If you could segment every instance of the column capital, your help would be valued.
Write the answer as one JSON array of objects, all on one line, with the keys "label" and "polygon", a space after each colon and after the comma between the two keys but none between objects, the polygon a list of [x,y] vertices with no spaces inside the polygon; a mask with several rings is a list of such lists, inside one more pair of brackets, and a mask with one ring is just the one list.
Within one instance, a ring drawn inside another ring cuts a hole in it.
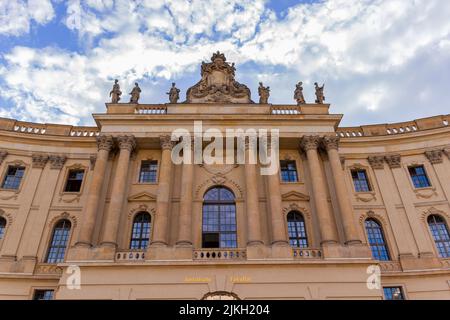
[{"label": "column capital", "polygon": [[433,150],[429,150],[425,152],[425,155],[430,162],[430,163],[434,164],[438,164],[443,162],[443,151],[440,149],[435,149]]},{"label": "column capital", "polygon": [[449,159],[450,161],[450,147],[446,147],[443,151],[447,156]]},{"label": "column capital", "polygon": [[64,165],[67,159],[67,156],[63,155],[51,155],[50,157],[49,155],[50,167],[52,169],[61,169]]},{"label": "column capital", "polygon": [[171,139],[171,135],[160,135],[160,141],[161,149],[164,150],[169,149],[167,150],[172,150],[174,143]]},{"label": "column capital", "polygon": [[385,160],[384,156],[380,155],[376,155],[374,156],[370,156],[368,157],[368,161],[370,165],[373,169],[384,169],[384,160]]},{"label": "column capital", "polygon": [[49,159],[49,156],[45,154],[32,154],[32,167],[35,168],[44,168]]},{"label": "column capital", "polygon": [[303,136],[301,139],[300,143],[300,147],[302,150],[307,151],[311,149],[317,150],[317,149],[319,146],[321,138],[319,136],[315,136],[309,135],[311,136]]},{"label": "column capital", "polygon": [[340,138],[337,136],[324,136],[322,140],[322,142],[324,146],[327,151],[334,149],[334,150],[338,150],[339,148],[339,144]]},{"label": "column capital", "polygon": [[121,135],[116,138],[120,149],[122,150],[123,149],[129,150],[131,153],[136,147],[136,140],[134,136],[132,135]]},{"label": "column capital", "polygon": [[94,170],[97,158],[97,155],[93,154],[91,154],[89,159],[90,161],[90,170]]},{"label": "column capital", "polygon": [[97,136],[96,139],[98,150],[98,151],[103,150],[105,150],[109,152],[112,149],[113,145],[113,137],[110,135],[102,135],[104,134]]},{"label": "column capital", "polygon": [[391,169],[394,168],[400,168],[401,166],[401,155],[399,154],[390,154],[392,155],[387,155],[386,154],[385,159]]}]

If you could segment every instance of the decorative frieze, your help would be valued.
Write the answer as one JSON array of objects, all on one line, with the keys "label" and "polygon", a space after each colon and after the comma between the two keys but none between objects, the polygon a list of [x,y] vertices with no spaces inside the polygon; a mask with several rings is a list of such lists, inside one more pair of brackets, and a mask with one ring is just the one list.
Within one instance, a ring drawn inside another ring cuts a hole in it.
[{"label": "decorative frieze", "polygon": [[122,136],[118,136],[117,139],[118,145],[120,149],[126,149],[130,151],[131,153],[136,147],[136,140],[134,136],[132,135],[120,135]]},{"label": "decorative frieze", "polygon": [[438,164],[443,162],[443,151],[439,149],[434,149],[436,150],[430,150],[425,152],[425,155],[432,164]]},{"label": "decorative frieze", "polygon": [[67,159],[67,156],[63,155],[51,155],[49,158],[50,164],[50,168],[53,169],[62,169]]},{"label": "decorative frieze", "polygon": [[324,146],[327,151],[331,149],[334,149],[338,151],[340,138],[337,136],[325,136],[324,138],[323,136],[322,142]]},{"label": "decorative frieze", "polygon": [[369,156],[368,159],[368,161],[370,165],[373,169],[383,169],[384,167],[384,156]]},{"label": "decorative frieze", "polygon": [[3,150],[1,150],[0,153],[0,165],[1,165],[6,157],[7,157],[8,153],[7,151]]},{"label": "decorative frieze", "polygon": [[108,135],[100,135],[96,137],[97,146],[99,151],[101,150],[105,150],[109,152],[112,149],[113,145],[113,140],[112,136]]},{"label": "decorative frieze", "polygon": [[321,140],[319,136],[303,136],[300,142],[300,148],[306,152],[307,151],[311,149],[317,149],[320,143],[320,139]]},{"label": "decorative frieze", "polygon": [[400,168],[401,166],[401,158],[400,154],[394,154],[390,155],[386,155],[385,158],[385,159],[391,169],[394,168]]},{"label": "decorative frieze", "polygon": [[33,154],[32,157],[32,167],[35,168],[40,168],[40,169],[44,168],[49,159],[49,156],[44,154]]},{"label": "decorative frieze", "polygon": [[166,149],[172,150],[171,149],[173,148],[174,144],[175,143],[171,140],[171,136],[169,135],[161,135],[160,137],[160,141],[161,149],[165,150]]}]

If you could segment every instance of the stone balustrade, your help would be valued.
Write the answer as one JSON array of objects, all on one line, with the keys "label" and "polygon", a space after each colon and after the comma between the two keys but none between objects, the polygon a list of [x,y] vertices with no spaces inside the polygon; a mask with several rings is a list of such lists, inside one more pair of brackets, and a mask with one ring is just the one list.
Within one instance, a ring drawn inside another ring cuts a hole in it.
[{"label": "stone balustrade", "polygon": [[145,250],[130,250],[126,251],[118,251],[115,256],[115,260],[118,261],[144,261],[145,259]]},{"label": "stone balustrade", "polygon": [[134,113],[139,114],[166,114],[167,112],[167,107],[163,105],[137,105],[134,110]]},{"label": "stone balustrade", "polygon": [[301,111],[299,106],[278,106],[272,105],[271,108],[271,114],[278,115],[290,115],[301,114]]},{"label": "stone balustrade", "polygon": [[293,248],[292,250],[294,259],[321,259],[323,255],[320,249],[304,248]]},{"label": "stone balustrade", "polygon": [[246,249],[196,249],[193,253],[193,259],[196,260],[241,260],[246,259]]}]

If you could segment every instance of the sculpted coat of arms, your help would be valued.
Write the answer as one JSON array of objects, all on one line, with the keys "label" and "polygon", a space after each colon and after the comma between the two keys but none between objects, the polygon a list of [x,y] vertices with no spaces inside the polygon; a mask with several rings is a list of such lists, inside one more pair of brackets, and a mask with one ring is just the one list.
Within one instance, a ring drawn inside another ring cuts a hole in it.
[{"label": "sculpted coat of arms", "polygon": [[188,89],[186,103],[254,103],[251,99],[251,93],[249,89],[246,85],[241,84],[235,80],[235,70],[234,63],[231,64],[227,63],[224,55],[218,51],[212,55],[210,63],[202,62],[201,69],[201,80],[195,85]]}]

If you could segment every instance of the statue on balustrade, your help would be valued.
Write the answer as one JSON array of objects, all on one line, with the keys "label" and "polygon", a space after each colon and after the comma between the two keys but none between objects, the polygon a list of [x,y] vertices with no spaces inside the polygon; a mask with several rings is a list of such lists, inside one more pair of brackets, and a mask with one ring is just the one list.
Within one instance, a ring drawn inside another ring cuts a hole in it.
[{"label": "statue on balustrade", "polygon": [[137,82],[136,81],[135,86],[132,90],[130,94],[131,95],[130,102],[130,103],[134,103],[137,104],[139,102],[141,90]]},{"label": "statue on balustrade", "polygon": [[180,89],[176,88],[175,83],[172,83],[172,86],[170,90],[166,94],[170,95],[169,96],[169,99],[170,103],[175,104],[177,103],[179,99],[179,95]]},{"label": "statue on balustrade", "polygon": [[303,91],[303,82],[298,82],[300,83],[296,84],[296,88],[294,92],[294,100],[298,101],[297,102],[297,105],[301,105],[306,103],[304,98]]},{"label": "statue on balustrade", "polygon": [[324,104],[325,99],[324,92],[324,83],[321,88],[316,81],[315,85],[315,87],[316,101],[314,101],[318,104]]},{"label": "statue on balustrade", "polygon": [[201,67],[201,80],[187,91],[186,103],[253,103],[250,91],[248,87],[240,83],[235,80],[235,73],[236,69],[234,63],[230,64],[227,62],[224,54],[217,51],[211,58],[211,62],[202,62]]},{"label": "statue on balustrade", "polygon": [[116,79],[112,89],[110,93],[111,101],[111,103],[117,103],[119,102],[121,98],[122,92],[120,89],[120,85],[118,84],[118,80]]},{"label": "statue on balustrade", "polygon": [[268,103],[268,99],[270,95],[270,87],[264,87],[262,82],[259,83],[258,93],[260,97],[259,103],[262,104],[266,104]]}]

